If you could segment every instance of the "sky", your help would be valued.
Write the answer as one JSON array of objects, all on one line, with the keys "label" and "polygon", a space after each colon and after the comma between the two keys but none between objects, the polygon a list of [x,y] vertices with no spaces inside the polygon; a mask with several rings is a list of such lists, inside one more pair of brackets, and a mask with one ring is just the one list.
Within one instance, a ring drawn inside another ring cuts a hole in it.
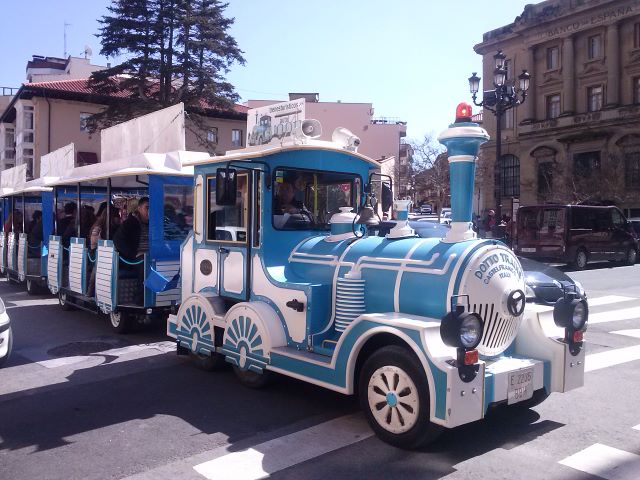
[{"label": "sky", "polygon": [[[453,121],[456,105],[462,101],[470,101],[468,78],[472,72],[481,72],[481,57],[473,51],[473,46],[481,42],[483,33],[513,22],[530,0],[492,0],[488,2],[424,0],[277,0],[229,0],[226,16],[236,18],[231,32],[245,56],[246,66],[235,65],[226,76],[243,100],[256,99],[288,100],[288,92],[318,92],[322,102],[372,103],[377,117],[392,117],[407,122],[407,138],[419,140],[427,134],[436,135]],[[92,64],[118,63],[118,58],[107,59],[100,55],[99,20],[106,12],[111,0],[0,0],[0,87],[18,87],[25,79],[26,64],[33,54],[63,57],[65,22],[67,54],[82,57],[86,45],[92,49]]]}]

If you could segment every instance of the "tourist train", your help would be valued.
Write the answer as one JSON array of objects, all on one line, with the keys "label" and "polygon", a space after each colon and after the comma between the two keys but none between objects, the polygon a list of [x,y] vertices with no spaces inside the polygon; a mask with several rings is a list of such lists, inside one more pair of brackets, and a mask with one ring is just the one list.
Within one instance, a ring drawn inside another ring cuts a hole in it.
[{"label": "tourist train", "polygon": [[456,121],[438,137],[447,148],[450,168],[452,220],[450,232],[442,239],[418,238],[407,223],[409,200],[394,201],[395,226],[386,235],[377,235],[375,216],[381,184],[388,187],[391,179],[381,175],[376,161],[358,153],[359,139],[346,129],[336,129],[330,142],[318,140],[322,126],[315,120],[304,120],[286,141],[276,140],[211,158],[186,160],[194,169],[194,225],[180,250],[181,302],[178,312],[169,316],[166,333],[177,341],[177,353],[191,355],[204,366],[214,369],[228,361],[242,383],[252,387],[262,387],[275,372],[346,394],[357,394],[373,430],[385,441],[401,447],[413,448],[434,438],[439,431],[482,419],[490,407],[502,404],[534,405],[552,392],[564,392],[583,385],[584,370],[583,336],[589,311],[585,300],[569,290],[551,312],[526,303],[523,271],[515,254],[498,240],[477,238],[471,226],[476,155],[480,144],[488,140],[487,132],[471,121],[471,108],[463,103],[457,109]]}]

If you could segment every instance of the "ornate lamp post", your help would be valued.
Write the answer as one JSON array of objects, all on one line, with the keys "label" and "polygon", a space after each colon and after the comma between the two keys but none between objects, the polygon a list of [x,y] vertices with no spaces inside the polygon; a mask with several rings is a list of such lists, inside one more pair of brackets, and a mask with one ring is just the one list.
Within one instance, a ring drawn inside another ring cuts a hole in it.
[{"label": "ornate lamp post", "polygon": [[[518,89],[514,86],[513,82],[507,82],[507,71],[506,56],[501,50],[494,55],[495,65],[493,82],[494,84],[494,90],[484,90],[482,101],[476,102],[476,96],[479,89],[480,78],[475,71],[469,79],[470,90],[474,104],[492,112],[496,117],[496,168],[499,168],[501,156],[501,119],[504,113],[513,108],[521,104],[525,101],[530,82],[530,75],[525,69],[518,77]],[[498,186],[496,199],[497,203],[496,214],[498,223],[502,216],[501,209],[503,180],[500,176],[500,182]]]}]

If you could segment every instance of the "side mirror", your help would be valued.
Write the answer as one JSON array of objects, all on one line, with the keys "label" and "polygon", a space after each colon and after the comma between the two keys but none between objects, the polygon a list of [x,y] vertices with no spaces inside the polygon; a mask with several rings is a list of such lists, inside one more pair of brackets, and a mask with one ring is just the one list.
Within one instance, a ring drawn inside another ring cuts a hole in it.
[{"label": "side mirror", "polygon": [[390,185],[386,182],[381,182],[381,197],[382,211],[387,212],[391,207],[393,203],[393,193]]},{"label": "side mirror", "polygon": [[236,204],[237,186],[237,172],[235,169],[227,168],[218,168],[216,172],[216,205],[228,206]]}]

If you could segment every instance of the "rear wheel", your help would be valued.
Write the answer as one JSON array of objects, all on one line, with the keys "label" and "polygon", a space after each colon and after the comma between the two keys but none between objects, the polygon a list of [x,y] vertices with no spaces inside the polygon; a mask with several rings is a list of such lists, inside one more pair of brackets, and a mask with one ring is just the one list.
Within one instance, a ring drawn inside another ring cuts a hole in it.
[{"label": "rear wheel", "polygon": [[573,265],[577,270],[582,270],[587,266],[588,258],[586,250],[583,248],[581,248],[577,250]]},{"label": "rear wheel", "polygon": [[265,370],[261,373],[257,373],[249,370],[244,370],[234,365],[233,368],[234,372],[241,384],[249,388],[256,389],[260,389],[265,387],[274,381],[274,373]]},{"label": "rear wheel", "polygon": [[74,309],[73,305],[68,301],[67,294],[63,292],[59,292],[58,296],[59,304],[62,309],[66,311],[70,311]]},{"label": "rear wheel", "polygon": [[358,387],[361,406],[364,411],[371,426],[377,435],[384,441],[397,447],[409,449],[418,447],[434,440],[441,433],[442,428],[430,422],[430,403],[428,383],[425,373],[415,355],[406,348],[394,345],[390,345],[379,350],[369,357],[362,368]]},{"label": "rear wheel", "polygon": [[27,278],[26,281],[26,289],[28,294],[31,295],[35,295],[39,293],[39,288],[37,284],[32,280]]},{"label": "rear wheel", "polygon": [[130,330],[132,321],[131,320],[131,316],[121,311],[114,312],[110,312],[109,319],[110,317],[110,323],[112,328],[115,333],[122,334],[126,333]]},{"label": "rear wheel", "polygon": [[225,359],[223,355],[217,353],[213,353],[210,355],[200,354],[196,354],[192,353],[191,356],[192,360],[198,368],[207,371],[217,371],[222,369],[226,364]]}]

